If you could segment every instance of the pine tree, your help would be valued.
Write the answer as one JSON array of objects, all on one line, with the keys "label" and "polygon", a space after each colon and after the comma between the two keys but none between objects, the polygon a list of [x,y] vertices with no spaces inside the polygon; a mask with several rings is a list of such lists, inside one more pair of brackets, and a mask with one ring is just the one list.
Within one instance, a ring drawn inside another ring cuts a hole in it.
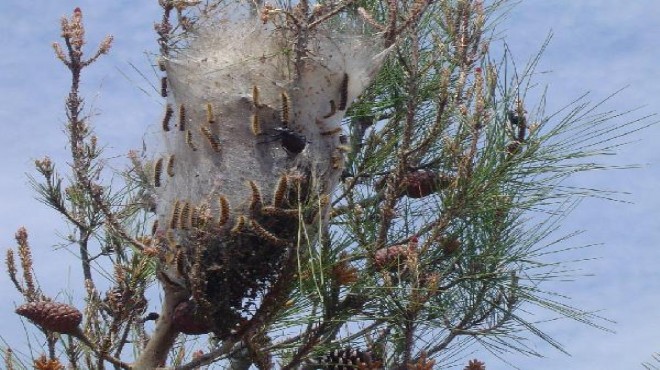
[{"label": "pine tree", "polygon": [[[85,56],[83,15],[79,8],[61,23],[64,46],[54,44],[56,55],[71,73],[72,85],[66,104],[68,144],[71,149],[70,177],[62,177],[48,157],[35,162],[41,178],[32,180],[43,201],[65,217],[74,228],[87,294],[83,311],[51,299],[36,285],[26,230],[16,233],[22,275],[20,279],[12,249],[6,259],[10,279],[27,300],[16,312],[34,322],[47,338],[47,356],[34,361],[35,368],[103,368],[105,362],[124,369],[191,369],[215,363],[233,369],[323,369],[431,369],[456,364],[455,356],[474,340],[498,350],[527,350],[519,331],[530,332],[560,349],[560,345],[518,314],[522,306],[537,305],[597,327],[599,318],[559,301],[539,288],[556,263],[542,257],[554,247],[554,230],[580,197],[595,195],[558,186],[573,173],[603,168],[592,157],[610,151],[620,138],[640,127],[637,121],[618,126],[581,99],[560,114],[546,115],[541,104],[525,100],[538,58],[521,71],[514,69],[508,55],[498,58],[492,49],[496,23],[505,2],[413,0],[280,3],[160,0],[162,19],[156,25],[160,55],[155,59],[161,73],[160,92],[163,97],[162,138],[145,157],[133,151],[120,188],[99,181],[104,170],[101,150],[78,91],[82,71],[110,49],[112,37],[106,38],[91,57]],[[109,274],[95,274],[90,265],[103,258]],[[147,302],[161,297],[160,312],[147,312]],[[8,369],[17,366],[9,349],[4,355]],[[485,369],[475,358],[464,369]]]}]

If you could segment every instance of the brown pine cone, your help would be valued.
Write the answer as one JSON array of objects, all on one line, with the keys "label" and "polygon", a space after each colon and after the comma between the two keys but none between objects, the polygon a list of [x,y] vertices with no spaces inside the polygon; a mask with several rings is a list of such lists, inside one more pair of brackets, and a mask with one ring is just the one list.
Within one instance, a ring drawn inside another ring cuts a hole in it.
[{"label": "brown pine cone", "polygon": [[195,303],[191,301],[184,301],[176,306],[172,317],[172,321],[174,329],[186,335],[199,335],[209,333],[211,328],[209,319],[204,317],[196,312]]},{"label": "brown pine cone", "polygon": [[36,324],[47,330],[67,334],[73,334],[82,320],[82,313],[74,307],[63,303],[55,302],[40,301],[27,303],[20,306],[16,309],[16,313],[27,318]]},{"label": "brown pine cone", "polygon": [[430,170],[416,170],[418,171],[410,172],[404,177],[403,182],[405,185],[405,194],[411,198],[422,198],[435,193],[439,190],[447,188],[450,184],[452,180],[451,176],[439,174]]}]

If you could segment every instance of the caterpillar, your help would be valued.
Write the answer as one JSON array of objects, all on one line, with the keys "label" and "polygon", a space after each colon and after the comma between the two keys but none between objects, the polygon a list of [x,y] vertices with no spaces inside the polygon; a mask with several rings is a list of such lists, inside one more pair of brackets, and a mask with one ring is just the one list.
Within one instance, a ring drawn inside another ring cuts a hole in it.
[{"label": "caterpillar", "polygon": [[230,232],[233,234],[236,234],[241,233],[245,225],[246,219],[247,218],[243,215],[238,216],[238,217],[234,226],[231,230]]},{"label": "caterpillar", "polygon": [[194,151],[198,150],[197,149],[193,139],[192,133],[191,133],[190,130],[186,131],[186,142],[190,148]]},{"label": "caterpillar", "polygon": [[252,194],[252,198],[250,206],[251,212],[255,212],[261,208],[262,202],[262,197],[259,189],[257,185],[254,181],[250,180],[249,185],[251,189]]},{"label": "caterpillar", "polygon": [[257,113],[252,114],[251,123],[251,130],[254,135],[257,136],[261,134],[261,129],[259,117]]},{"label": "caterpillar", "polygon": [[179,224],[180,214],[180,201],[176,200],[173,207],[172,212],[170,219],[170,229],[177,229],[177,228]]},{"label": "caterpillar", "polygon": [[342,130],[342,128],[340,127],[336,127],[336,128],[329,130],[320,132],[320,135],[324,136],[328,136],[336,134],[341,132]]},{"label": "caterpillar", "polygon": [[163,158],[159,158],[156,162],[154,168],[154,186],[156,187],[160,187],[161,185],[161,176],[163,164]]},{"label": "caterpillar", "polygon": [[200,219],[199,214],[200,216],[200,210],[198,207],[194,206],[191,209],[189,223],[191,228],[195,229],[199,228],[200,223]]},{"label": "caterpillar", "polygon": [[342,165],[343,156],[341,155],[342,154],[336,153],[331,156],[331,164],[333,169],[339,169]]},{"label": "caterpillar", "polygon": [[189,202],[184,202],[183,206],[181,208],[180,216],[179,221],[179,225],[180,229],[185,230],[188,228],[188,223],[190,215],[191,207]]},{"label": "caterpillar", "polygon": [[220,152],[221,149],[219,140],[218,139],[207,127],[202,126],[200,129],[202,133],[207,139],[212,148],[215,152]]},{"label": "caterpillar", "polygon": [[327,114],[322,117],[325,119],[326,119],[330,117],[335,114],[337,109],[336,104],[334,100],[330,100],[330,109],[331,107],[330,113]]},{"label": "caterpillar", "polygon": [[282,91],[281,96],[282,103],[281,110],[281,123],[284,127],[288,126],[289,120],[289,97],[287,93]]},{"label": "caterpillar", "polygon": [[300,214],[299,209],[285,209],[273,206],[266,206],[261,209],[262,214],[267,216],[286,217],[284,218],[298,219]]},{"label": "caterpillar", "polygon": [[273,245],[278,246],[285,246],[289,244],[287,240],[279,238],[265,229],[255,220],[251,220],[251,227],[254,232],[263,240],[268,242]]},{"label": "caterpillar", "polygon": [[281,207],[283,203],[285,194],[288,187],[288,180],[286,175],[282,175],[279,179],[276,188],[273,198],[273,206],[277,207]]},{"label": "caterpillar", "polygon": [[168,176],[173,177],[174,175],[174,165],[175,155],[173,154],[169,156],[169,157],[167,165],[167,172]]},{"label": "caterpillar", "polygon": [[260,96],[259,88],[255,85],[253,85],[252,92],[252,99],[253,103],[256,108],[258,108],[262,105],[259,102],[259,94]]},{"label": "caterpillar", "polygon": [[228,222],[230,215],[230,206],[228,201],[226,197],[222,195],[221,194],[218,198],[219,208],[219,223],[218,221],[219,226],[223,226],[224,225]]},{"label": "caterpillar", "polygon": [[167,89],[168,85],[167,81],[167,77],[162,77],[161,80],[161,97],[166,97],[168,96]]},{"label": "caterpillar", "polygon": [[183,276],[187,275],[187,269],[184,252],[180,245],[176,245],[175,264],[177,271],[179,275]]},{"label": "caterpillar", "polygon": [[211,103],[206,103],[206,113],[207,121],[209,125],[213,125],[215,122],[215,117],[213,113],[213,108]]},{"label": "caterpillar", "polygon": [[165,132],[171,131],[170,130],[170,122],[173,115],[174,111],[171,104],[167,103],[165,107],[165,112],[162,123],[162,127]]},{"label": "caterpillar", "polygon": [[341,83],[340,92],[340,100],[338,109],[341,111],[345,110],[347,106],[348,92],[348,87],[349,77],[347,73],[344,73],[344,75]]},{"label": "caterpillar", "polygon": [[337,151],[338,149],[341,153],[342,152],[346,153],[351,151],[351,148],[349,146],[345,145],[340,145],[338,146],[337,147]]},{"label": "caterpillar", "polygon": [[152,225],[151,232],[151,234],[152,236],[156,234],[157,230],[158,230],[159,222],[158,220],[155,220]]},{"label": "caterpillar", "polygon": [[179,107],[178,117],[179,121],[179,130],[181,131],[185,131],[186,129],[186,109],[185,107],[182,103]]}]

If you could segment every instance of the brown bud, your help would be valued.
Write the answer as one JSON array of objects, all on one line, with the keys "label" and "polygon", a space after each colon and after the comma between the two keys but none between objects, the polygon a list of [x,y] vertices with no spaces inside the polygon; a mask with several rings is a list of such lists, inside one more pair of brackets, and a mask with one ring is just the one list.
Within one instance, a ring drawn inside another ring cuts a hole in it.
[{"label": "brown bud", "polygon": [[40,301],[27,303],[20,306],[16,309],[16,313],[27,318],[36,324],[47,330],[61,333],[70,334],[74,333],[82,320],[82,315],[80,311],[74,307],[63,303]]},{"label": "brown bud", "polygon": [[395,269],[402,266],[405,261],[410,251],[407,245],[396,245],[389,247],[380,249],[376,252],[374,260],[374,265],[377,270],[390,269]]},{"label": "brown bud", "polygon": [[466,370],[486,370],[485,363],[477,360],[478,359],[474,359],[469,361],[467,366],[463,369]]},{"label": "brown bud", "polygon": [[64,370],[65,368],[56,357],[56,359],[49,359],[44,355],[34,361],[34,370]]}]

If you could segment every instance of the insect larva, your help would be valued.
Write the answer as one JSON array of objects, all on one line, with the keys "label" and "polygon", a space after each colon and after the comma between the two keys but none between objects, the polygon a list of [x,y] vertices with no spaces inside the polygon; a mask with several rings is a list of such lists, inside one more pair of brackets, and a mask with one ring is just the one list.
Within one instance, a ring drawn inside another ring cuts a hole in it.
[{"label": "insect larva", "polygon": [[336,134],[341,132],[342,130],[342,128],[341,127],[337,127],[335,128],[327,131],[323,131],[319,133],[323,136],[328,136]]},{"label": "insect larva", "polygon": [[194,229],[199,228],[200,224],[200,216],[199,218],[200,212],[199,214],[200,210],[198,207],[193,206],[191,209],[190,213],[190,217],[189,221],[190,227]]},{"label": "insect larva", "polygon": [[209,125],[213,125],[215,122],[215,118],[213,112],[213,107],[211,103],[206,103],[206,113],[207,121]]},{"label": "insect larva", "polygon": [[251,122],[251,130],[254,135],[257,136],[261,134],[261,130],[260,121],[257,113],[255,113],[252,115]]},{"label": "insect larva", "polygon": [[330,109],[331,107],[330,113],[327,114],[323,116],[324,119],[328,118],[335,114],[337,109],[336,104],[334,100],[330,100]]},{"label": "insect larva", "polygon": [[161,185],[161,176],[163,164],[163,158],[159,158],[156,162],[155,164],[154,171],[154,186],[156,187],[160,187]]},{"label": "insect larva", "polygon": [[170,131],[170,123],[172,116],[174,112],[172,106],[168,103],[165,107],[165,112],[162,123],[162,127],[165,132]]},{"label": "insect larva", "polygon": [[179,225],[180,229],[186,230],[188,227],[188,223],[190,215],[191,208],[190,203],[186,202],[185,201],[183,205],[181,208],[179,221]]},{"label": "insect larva", "polygon": [[173,177],[174,175],[174,165],[175,155],[173,154],[169,156],[169,157],[167,165],[167,172],[168,176]]},{"label": "insect larva", "polygon": [[167,77],[162,77],[161,80],[161,95],[162,97],[166,97],[168,96],[167,89],[168,85],[167,81]]},{"label": "insect larva", "polygon": [[231,230],[230,232],[233,234],[237,234],[241,232],[245,225],[246,219],[247,218],[243,215],[238,216],[238,217],[234,226]]},{"label": "insect larva", "polygon": [[179,121],[179,130],[181,131],[185,131],[186,129],[186,109],[185,107],[182,103],[179,107],[178,117]]},{"label": "insect larva", "polygon": [[172,229],[168,229],[166,233],[166,240],[168,244],[168,248],[172,248],[176,247],[176,240],[174,232]]},{"label": "insect larva", "polygon": [[281,207],[283,203],[285,194],[288,187],[288,180],[286,175],[282,175],[279,179],[276,188],[273,198],[273,206],[277,207]]},{"label": "insect larva", "polygon": [[170,229],[177,229],[177,228],[179,224],[180,214],[180,201],[176,200],[173,207],[172,212],[170,219]]},{"label": "insect larva", "polygon": [[220,152],[220,144],[219,140],[215,136],[207,127],[203,126],[200,129],[200,130],[207,140],[215,152]]},{"label": "insect larva", "polygon": [[349,146],[345,145],[339,145],[338,147],[337,145],[337,150],[347,153],[351,151],[351,148]]},{"label": "insect larva", "polygon": [[266,206],[261,209],[261,213],[264,215],[271,216],[283,217],[295,219],[299,218],[300,213],[298,209],[285,209],[273,206]]},{"label": "insect larva", "polygon": [[183,276],[187,275],[184,251],[183,250],[180,245],[177,245],[176,248],[175,265],[178,273],[182,276]]},{"label": "insect larva", "polygon": [[322,207],[320,208],[325,208],[330,202],[330,197],[328,194],[324,194],[319,197],[319,205]]},{"label": "insect larva", "polygon": [[341,83],[340,92],[340,100],[338,110],[343,111],[346,109],[348,96],[348,87],[349,77],[347,73],[344,73],[344,75]]},{"label": "insect larva", "polygon": [[252,89],[252,99],[253,103],[256,108],[258,108],[262,105],[259,102],[259,90],[257,86],[255,84]]},{"label": "insect larva", "polygon": [[190,130],[186,131],[186,142],[190,148],[194,151],[198,150],[197,149],[193,139],[192,133],[191,133]]},{"label": "insect larva", "polygon": [[249,185],[251,189],[252,194],[252,198],[250,206],[250,209],[254,212],[255,212],[261,208],[262,202],[262,197],[259,189],[257,185],[254,181],[250,180]]},{"label": "insect larva", "polygon": [[221,194],[218,198],[219,208],[219,223],[218,221],[219,226],[223,226],[224,225],[228,222],[230,215],[230,206],[228,201],[226,197],[222,195]]},{"label": "insect larva", "polygon": [[199,206],[198,206],[196,211],[197,213],[197,228],[201,228],[207,225],[210,217],[208,204],[204,203],[203,203]]},{"label": "insect larva", "polygon": [[279,238],[262,227],[259,223],[254,220],[251,220],[251,228],[262,240],[266,241],[275,246],[285,246],[289,244],[285,239]]},{"label": "insect larva", "polygon": [[284,127],[288,126],[289,120],[289,97],[287,93],[282,91],[281,96],[282,103],[281,110],[281,123]]},{"label": "insect larva", "polygon": [[333,170],[334,169],[338,169],[341,167],[342,163],[342,157],[341,155],[336,153],[337,154],[333,154],[331,158],[332,162],[331,161]]},{"label": "insect larva", "polygon": [[156,234],[157,230],[158,230],[159,222],[158,220],[155,220],[152,225],[151,232],[151,234],[152,236]]}]

